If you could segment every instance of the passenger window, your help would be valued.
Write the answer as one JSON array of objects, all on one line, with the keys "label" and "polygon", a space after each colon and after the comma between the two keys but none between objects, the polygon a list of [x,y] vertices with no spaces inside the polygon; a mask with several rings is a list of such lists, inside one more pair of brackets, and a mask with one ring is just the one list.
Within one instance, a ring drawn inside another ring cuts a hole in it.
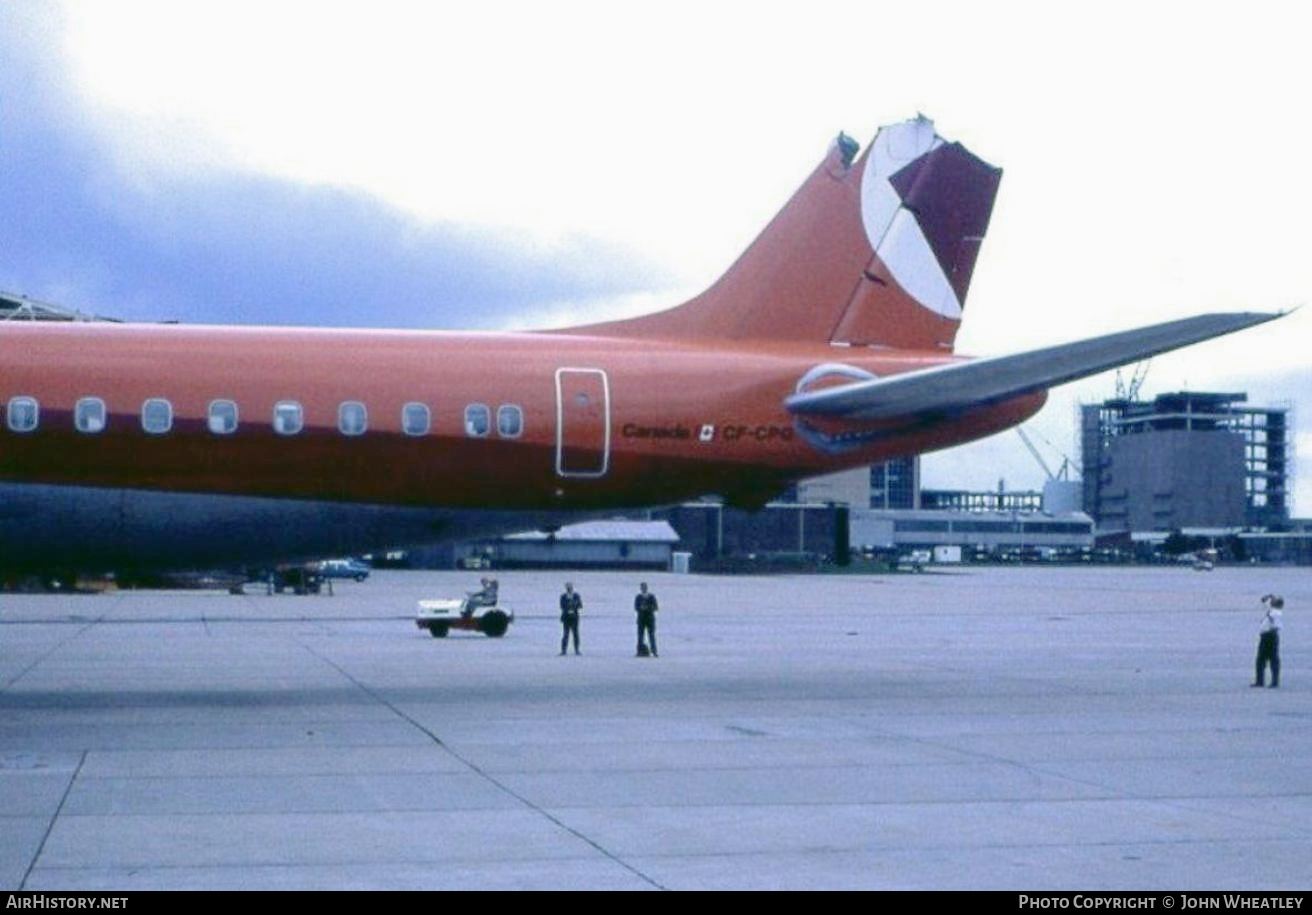
[{"label": "passenger window", "polygon": [[104,400],[94,397],[86,397],[78,400],[75,405],[74,412],[74,418],[75,428],[80,432],[91,434],[99,433],[105,429],[107,422],[107,413]]},{"label": "passenger window", "polygon": [[464,416],[466,435],[470,437],[485,437],[489,434],[490,422],[490,409],[484,404],[473,404],[466,407]]},{"label": "passenger window", "polygon": [[422,436],[429,433],[431,425],[431,416],[429,407],[423,403],[411,402],[405,404],[402,409],[402,427],[405,434],[411,436]]},{"label": "passenger window", "polygon": [[167,399],[159,398],[151,398],[143,402],[141,413],[141,424],[144,431],[151,434],[163,434],[170,431],[173,419],[171,403]]},{"label": "passenger window", "polygon": [[365,406],[358,402],[344,402],[339,405],[338,420],[338,428],[341,433],[348,436],[356,436],[361,435],[367,430],[367,412]]},{"label": "passenger window", "polygon": [[38,402],[34,397],[16,396],[9,399],[6,414],[6,422],[10,430],[17,432],[30,432],[36,430],[39,420],[39,407]]},{"label": "passenger window", "polygon": [[501,405],[497,412],[497,421],[498,433],[501,437],[510,438],[518,438],[522,431],[522,409],[516,405]]},{"label": "passenger window", "polygon": [[303,429],[303,410],[300,402],[288,401],[281,401],[275,405],[273,415],[273,428],[277,434],[289,436],[297,434]]},{"label": "passenger window", "polygon": [[225,435],[234,433],[238,426],[238,407],[234,401],[221,399],[210,402],[208,410],[208,427],[210,432],[217,435]]}]

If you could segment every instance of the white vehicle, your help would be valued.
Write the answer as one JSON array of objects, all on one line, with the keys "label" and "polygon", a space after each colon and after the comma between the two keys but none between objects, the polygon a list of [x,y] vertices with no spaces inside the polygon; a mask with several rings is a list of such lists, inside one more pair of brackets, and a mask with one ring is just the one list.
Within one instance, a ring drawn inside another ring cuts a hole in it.
[{"label": "white vehicle", "polygon": [[498,638],[504,635],[514,618],[513,610],[504,606],[481,606],[468,610],[467,599],[431,599],[418,601],[415,622],[418,628],[427,629],[434,638],[446,637],[451,629],[456,629],[481,632],[490,637]]},{"label": "white vehicle", "polygon": [[926,549],[917,549],[899,557],[897,563],[897,571],[905,571],[922,572],[927,565],[932,561],[931,551]]},{"label": "white vehicle", "polygon": [[960,545],[944,545],[933,547],[933,562],[936,564],[956,564],[962,562],[962,549]]}]

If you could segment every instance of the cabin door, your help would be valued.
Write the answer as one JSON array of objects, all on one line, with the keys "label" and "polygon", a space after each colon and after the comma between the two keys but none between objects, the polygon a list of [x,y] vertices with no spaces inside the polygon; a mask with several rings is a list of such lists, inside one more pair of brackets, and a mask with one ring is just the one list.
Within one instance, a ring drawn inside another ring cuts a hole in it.
[{"label": "cabin door", "polygon": [[585,368],[561,368],[556,371],[557,417],[556,470],[559,477],[588,478],[602,477],[607,473],[609,464],[610,422],[609,384],[604,370]]}]

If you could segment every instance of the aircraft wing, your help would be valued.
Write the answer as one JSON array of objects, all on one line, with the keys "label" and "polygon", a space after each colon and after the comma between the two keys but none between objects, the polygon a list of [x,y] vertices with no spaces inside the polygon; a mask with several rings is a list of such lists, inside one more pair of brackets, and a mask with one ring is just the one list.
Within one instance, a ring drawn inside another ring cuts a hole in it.
[{"label": "aircraft wing", "polygon": [[954,411],[1047,388],[1281,317],[1288,312],[1270,313],[1224,313],[1208,314],[1013,355],[978,359],[795,394],[787,398],[784,405],[794,413],[852,419],[888,419],[917,414]]}]

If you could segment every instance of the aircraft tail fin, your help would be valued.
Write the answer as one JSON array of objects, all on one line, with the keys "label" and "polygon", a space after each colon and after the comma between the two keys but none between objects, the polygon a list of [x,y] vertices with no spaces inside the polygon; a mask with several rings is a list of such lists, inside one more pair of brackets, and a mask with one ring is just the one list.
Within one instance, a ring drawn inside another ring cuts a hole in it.
[{"label": "aircraft tail fin", "polygon": [[951,350],[980,245],[988,224],[1002,171],[938,136],[930,120],[919,117],[881,129],[865,152],[857,157],[858,144],[841,133],[820,165],[728,271],[705,292],[676,308],[647,316],[568,329],[564,333],[680,339],[803,340],[841,344]]}]

